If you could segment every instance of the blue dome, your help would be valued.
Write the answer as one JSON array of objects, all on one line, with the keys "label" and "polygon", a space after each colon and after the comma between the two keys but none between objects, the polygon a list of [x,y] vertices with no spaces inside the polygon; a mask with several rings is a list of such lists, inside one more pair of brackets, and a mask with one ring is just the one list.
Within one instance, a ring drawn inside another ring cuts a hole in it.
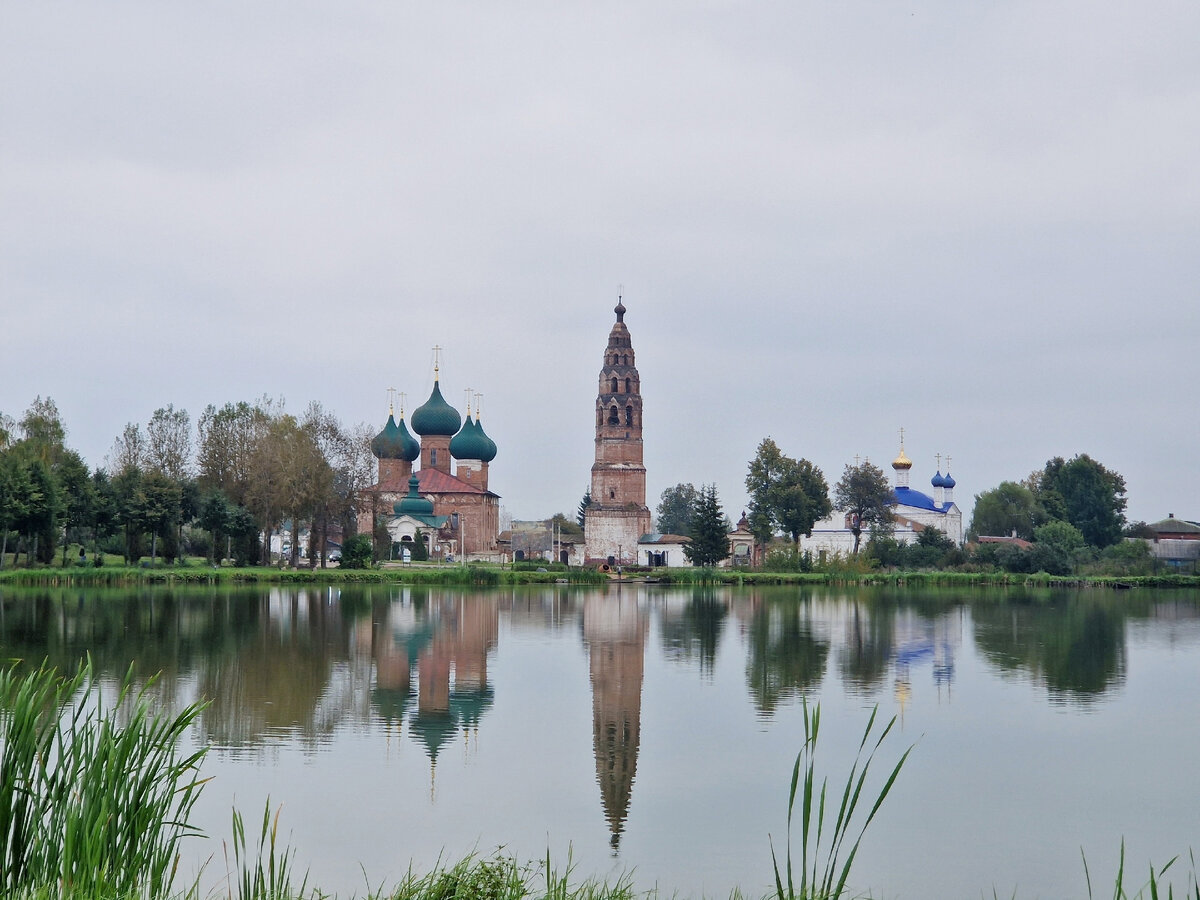
[{"label": "blue dome", "polygon": [[457,411],[446,402],[441,393],[438,381],[436,380],[429,399],[423,405],[413,412],[412,423],[413,430],[420,436],[454,436],[460,429],[461,419]]},{"label": "blue dome", "polygon": [[931,485],[934,487],[945,487],[945,480],[939,470],[931,480]]},{"label": "blue dome", "polygon": [[955,488],[956,482],[948,472],[943,479],[943,486],[948,489]]}]

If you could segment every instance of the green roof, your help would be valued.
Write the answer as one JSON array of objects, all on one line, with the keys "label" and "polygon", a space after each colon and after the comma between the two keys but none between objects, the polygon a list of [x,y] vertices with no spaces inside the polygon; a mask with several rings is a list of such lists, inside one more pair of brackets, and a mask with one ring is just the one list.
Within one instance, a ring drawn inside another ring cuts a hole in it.
[{"label": "green roof", "polygon": [[496,448],[494,443],[486,435],[479,424],[472,421],[469,413],[459,433],[451,441],[449,447],[451,453],[454,458],[462,460],[474,460],[489,461],[495,457]]},{"label": "green roof", "polygon": [[385,428],[371,441],[371,448],[374,455],[380,459],[402,459],[412,462],[420,455],[420,446],[408,431],[406,427],[402,416],[398,425],[390,412]]},{"label": "green roof", "polygon": [[412,428],[419,436],[453,436],[460,430],[461,420],[459,413],[445,401],[440,391],[439,384],[436,380],[429,399],[412,414]]}]

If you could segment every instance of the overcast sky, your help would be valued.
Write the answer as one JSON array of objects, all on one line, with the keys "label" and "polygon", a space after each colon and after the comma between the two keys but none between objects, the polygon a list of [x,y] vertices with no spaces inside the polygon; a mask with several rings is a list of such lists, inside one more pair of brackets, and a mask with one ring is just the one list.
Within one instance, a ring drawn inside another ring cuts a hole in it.
[{"label": "overcast sky", "polygon": [[75,448],[98,467],[124,425],[170,403],[190,411],[271,394],[297,414],[316,399],[348,423],[384,424],[390,386],[407,393],[410,412],[432,389],[432,346],[443,346],[442,392],[462,411],[464,387],[483,392],[483,425],[499,446],[490,484],[516,519],[574,511],[589,481],[598,375],[620,284],[642,381],[650,507],[675,482],[713,483],[733,519],[745,505],[745,469],[763,436],[822,467],[831,486],[857,453],[887,467],[904,427],[914,486],[928,488],[937,453],[948,454],[966,515],[976,494],[1042,466],[1049,457],[1086,452],[1126,477],[1130,519],[1200,518],[1200,307],[1200,3],[1182,2],[639,3],[0,3],[0,411],[18,418],[38,394],[56,400]]}]

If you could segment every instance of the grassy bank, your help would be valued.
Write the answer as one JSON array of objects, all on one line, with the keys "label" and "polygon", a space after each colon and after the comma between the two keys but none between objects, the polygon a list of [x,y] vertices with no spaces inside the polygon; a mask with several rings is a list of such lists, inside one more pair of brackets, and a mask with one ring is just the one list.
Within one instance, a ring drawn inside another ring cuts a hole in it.
[{"label": "grassy bank", "polygon": [[445,566],[415,564],[402,566],[365,569],[317,568],[215,567],[209,566],[133,567],[121,566],[15,569],[0,570],[0,583],[18,586],[109,587],[152,585],[343,584],[391,584],[459,586],[483,586],[529,584],[552,584],[563,580],[572,584],[596,584],[606,582],[608,578],[595,570],[578,568],[560,571],[515,570],[508,567],[475,565]]},{"label": "grassy bank", "polygon": [[[580,585],[611,583],[611,577],[591,568],[474,565],[448,566],[414,564],[367,569],[317,568],[223,567],[196,564],[183,566],[137,567],[109,564],[101,567],[27,568],[0,570],[0,586],[112,587],[154,585],[337,584],[396,584],[442,586],[485,586],[565,583]],[[626,573],[625,581],[670,585],[715,585],[738,586],[773,585],[922,587],[1033,587],[1130,589],[1139,588],[1171,588],[1200,589],[1200,576],[1167,574],[1139,576],[1060,576],[998,572],[978,573],[930,571],[863,571],[773,572],[758,570],[698,569],[679,568]]]}]

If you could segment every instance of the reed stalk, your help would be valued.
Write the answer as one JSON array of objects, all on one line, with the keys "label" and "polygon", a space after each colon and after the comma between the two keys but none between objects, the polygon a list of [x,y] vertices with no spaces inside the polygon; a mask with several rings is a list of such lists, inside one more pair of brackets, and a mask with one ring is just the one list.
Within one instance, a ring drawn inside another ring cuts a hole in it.
[{"label": "reed stalk", "polygon": [[156,711],[148,692],[154,679],[135,690],[132,667],[126,675],[111,706],[105,704],[99,680],[86,660],[75,675],[66,678],[46,666],[25,674],[14,666],[0,672],[0,894],[16,896],[45,892],[57,897],[167,896],[173,888],[181,839],[199,833],[187,821],[204,783],[197,775],[206,748],[182,754],[181,740],[204,706],[194,703],[175,716]]},{"label": "reed stalk", "polygon": [[[865,832],[882,805],[913,748],[906,749],[879,788],[869,812],[859,825],[855,819],[871,766],[880,747],[896,723],[895,716],[883,728],[868,751],[879,708],[872,711],[842,791],[835,818],[831,823],[827,817],[828,779],[823,777],[817,782],[816,754],[822,713],[819,704],[810,709],[805,701],[803,708],[805,739],[794,764],[788,802],[786,861],[786,885],[780,871],[773,843],[771,849],[777,900],[836,900],[845,896],[847,880]],[[797,886],[793,865],[792,828],[798,788],[800,792],[799,822],[801,831],[799,881]],[[857,833],[843,861],[841,855],[847,840],[857,829]]]}]

